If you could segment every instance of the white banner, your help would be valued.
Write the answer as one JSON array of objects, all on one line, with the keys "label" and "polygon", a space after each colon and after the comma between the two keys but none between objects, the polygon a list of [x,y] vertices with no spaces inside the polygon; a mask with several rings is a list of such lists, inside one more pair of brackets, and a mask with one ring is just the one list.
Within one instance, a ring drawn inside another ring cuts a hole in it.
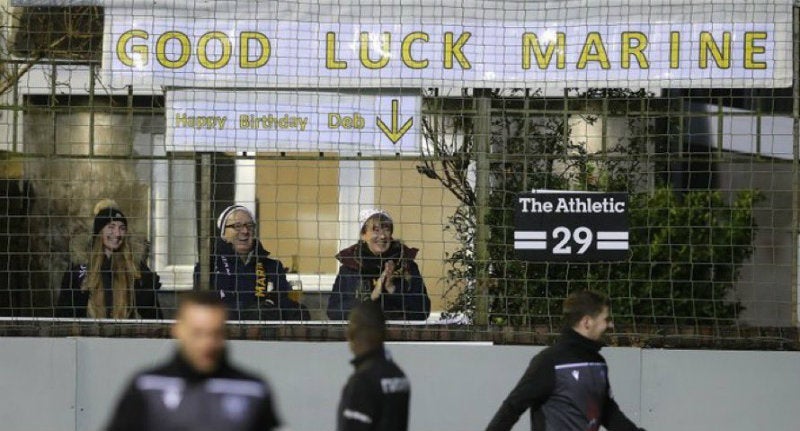
[{"label": "white banner", "polygon": [[[159,86],[293,88],[554,88],[577,87],[681,88],[694,87],[785,87],[791,85],[791,29],[784,21],[756,20],[764,14],[756,14],[747,20],[733,21],[722,13],[718,22],[631,22],[621,23],[574,21],[555,22],[478,20],[433,24],[423,19],[392,23],[376,18],[370,22],[348,23],[245,18],[165,17],[149,11],[112,8],[106,9],[103,77],[112,86]],[[791,23],[791,8],[786,9]]]},{"label": "white banner", "polygon": [[167,151],[278,152],[333,152],[342,155],[374,155],[419,154],[421,97],[402,95],[368,95],[327,92],[180,90],[168,92],[166,102],[167,133],[165,145]]}]

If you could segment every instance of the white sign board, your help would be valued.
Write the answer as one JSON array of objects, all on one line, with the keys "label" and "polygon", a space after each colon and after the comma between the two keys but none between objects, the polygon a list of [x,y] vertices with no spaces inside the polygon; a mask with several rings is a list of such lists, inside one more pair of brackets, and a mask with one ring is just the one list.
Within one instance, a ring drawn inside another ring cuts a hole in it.
[{"label": "white sign board", "polygon": [[[420,14],[409,4],[408,15],[383,19],[381,15],[342,15],[334,18],[314,15],[292,19],[191,15],[177,11],[168,17],[151,11],[111,7],[106,9],[102,74],[110,86],[160,86],[294,88],[561,88],[570,87],[687,88],[691,87],[742,88],[791,86],[792,69],[791,2],[778,11],[777,6],[752,2],[752,14],[676,14],[681,21],[667,20],[657,14],[640,21],[626,17],[626,11],[617,9],[613,16],[619,23],[600,16],[589,19],[568,19],[569,11],[558,2],[548,2],[550,8],[565,8],[562,20],[543,20],[521,10],[515,21],[488,13],[484,19],[460,19],[451,15],[435,20]],[[532,2],[529,7],[540,7],[542,2]],[[492,2],[499,9],[507,3]],[[289,11],[293,2],[283,2]]]},{"label": "white sign board", "polygon": [[335,92],[183,90],[166,92],[167,134],[165,143],[167,151],[294,152],[333,152],[343,155],[374,155],[419,154],[421,96],[347,94]]}]

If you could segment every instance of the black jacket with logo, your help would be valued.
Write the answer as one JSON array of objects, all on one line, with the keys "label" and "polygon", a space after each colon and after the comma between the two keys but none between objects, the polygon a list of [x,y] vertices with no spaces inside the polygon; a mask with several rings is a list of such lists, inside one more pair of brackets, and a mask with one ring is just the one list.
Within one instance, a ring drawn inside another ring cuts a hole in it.
[{"label": "black jacket with logo", "polygon": [[486,431],[499,431],[510,430],[524,411],[530,407],[532,429],[539,431],[598,431],[601,425],[612,431],[631,431],[640,430],[620,410],[610,391],[607,364],[599,352],[603,344],[584,337],[573,330],[568,328],[562,335],[558,342],[535,356],[522,377],[503,403],[488,426]]},{"label": "black jacket with logo", "polygon": [[410,394],[410,384],[404,373],[391,359],[387,351],[381,348],[355,358],[352,362],[356,370],[343,389],[337,416],[337,431],[407,431],[408,421]]},{"label": "black jacket with logo", "polygon": [[129,384],[118,405],[107,431],[220,431],[263,431],[275,429],[280,423],[274,411],[269,387],[264,381],[234,368],[224,360],[218,370],[208,375],[200,374],[190,367],[178,353],[172,361],[160,367],[137,374]]}]

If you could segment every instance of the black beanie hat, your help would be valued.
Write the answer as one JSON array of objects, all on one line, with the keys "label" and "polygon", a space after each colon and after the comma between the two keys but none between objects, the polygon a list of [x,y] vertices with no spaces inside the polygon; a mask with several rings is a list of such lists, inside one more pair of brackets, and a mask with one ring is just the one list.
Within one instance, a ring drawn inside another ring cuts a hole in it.
[{"label": "black beanie hat", "polygon": [[95,207],[95,216],[93,226],[93,234],[96,235],[108,224],[115,221],[119,221],[126,225],[127,225],[127,219],[120,209],[116,208],[116,202],[108,200],[106,201],[102,201]]}]

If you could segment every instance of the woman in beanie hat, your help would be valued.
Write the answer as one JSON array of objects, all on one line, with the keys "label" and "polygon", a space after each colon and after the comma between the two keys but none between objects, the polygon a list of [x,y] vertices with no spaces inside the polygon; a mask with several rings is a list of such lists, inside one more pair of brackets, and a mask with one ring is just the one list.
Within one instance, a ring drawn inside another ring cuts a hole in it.
[{"label": "woman in beanie hat", "polygon": [[124,319],[135,318],[161,318],[157,305],[157,291],[161,286],[158,276],[148,268],[144,259],[135,259],[127,234],[127,219],[114,200],[104,199],[95,205],[90,253],[86,264],[71,264],[63,279],[57,307],[57,314],[66,317],[82,317]]},{"label": "woman in beanie hat", "polygon": [[350,310],[359,302],[371,301],[380,304],[388,320],[426,320],[430,312],[430,300],[418,266],[414,260],[419,249],[408,247],[400,241],[393,238],[393,221],[387,212],[379,209],[369,209],[360,212],[360,240],[355,244],[339,252],[336,257],[341,263],[329,300],[327,312],[330,318],[336,320],[345,320]]}]

